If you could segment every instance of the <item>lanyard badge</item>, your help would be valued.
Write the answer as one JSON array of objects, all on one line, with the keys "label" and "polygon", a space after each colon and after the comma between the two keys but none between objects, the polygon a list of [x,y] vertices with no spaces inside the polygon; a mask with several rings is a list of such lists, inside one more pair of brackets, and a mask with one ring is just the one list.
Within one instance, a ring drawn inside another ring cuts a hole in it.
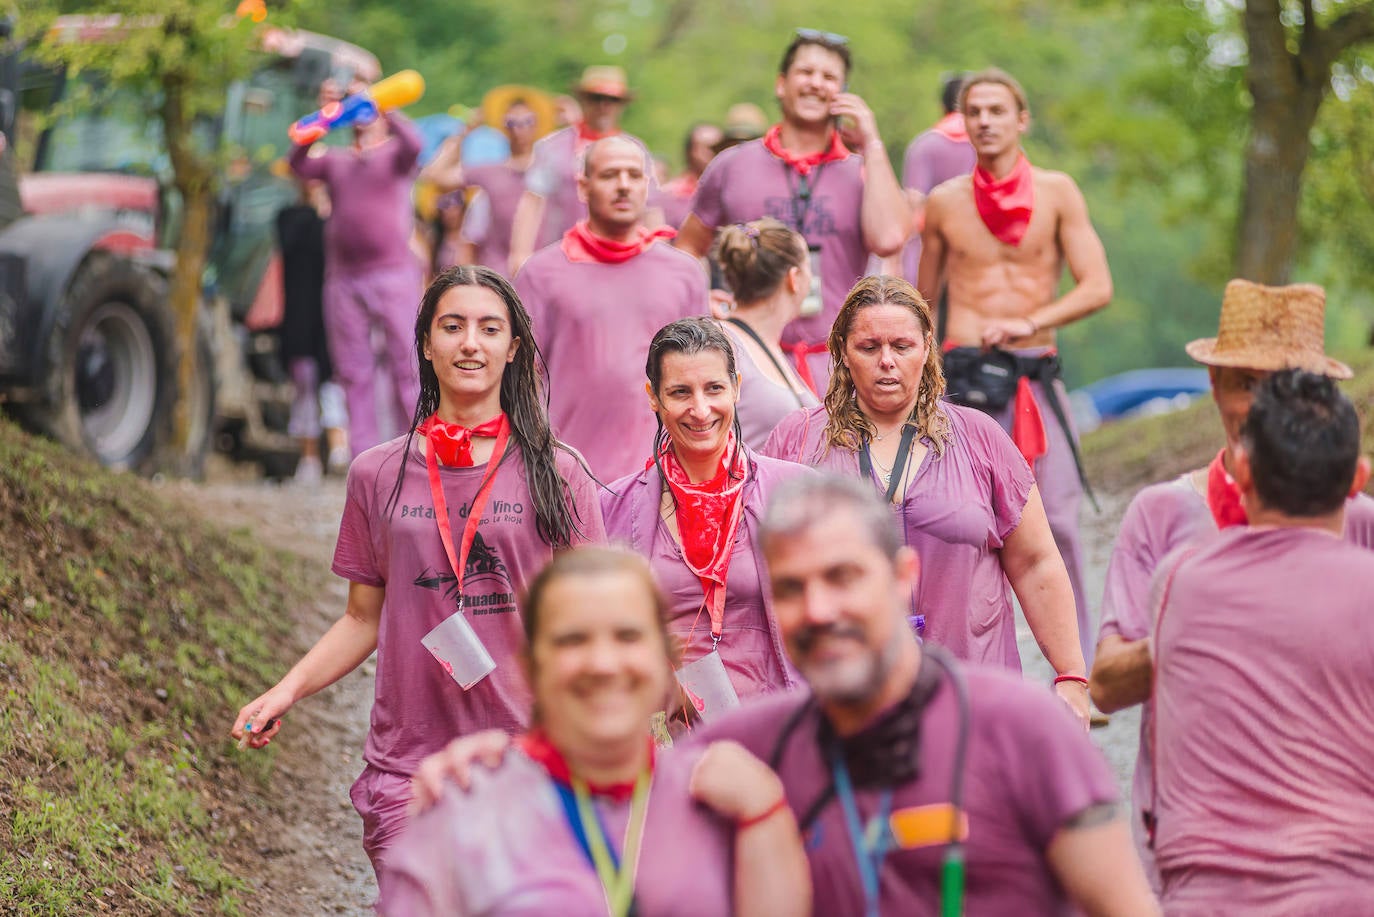
[{"label": "lanyard badge", "polygon": [[607,842],[604,829],[593,807],[587,785],[575,776],[572,780],[571,791],[573,806],[568,806],[567,791],[558,784],[567,817],[584,852],[596,871],[606,896],[609,913],[614,917],[625,917],[632,911],[634,900],[634,885],[643,837],[648,798],[652,780],[651,772],[646,769],[636,779],[631,800],[631,806],[621,856],[617,858]]},{"label": "lanyard badge", "polygon": [[455,551],[447,507],[434,448],[427,449],[427,469],[437,525],[447,558],[455,574],[459,609],[426,634],[420,641],[450,676],[465,690],[469,690],[494,670],[496,664],[465,616],[463,586],[467,559],[477,534],[477,528],[494,484],[496,473],[509,441],[510,427],[508,419],[503,415],[493,452],[464,526],[459,550]]}]

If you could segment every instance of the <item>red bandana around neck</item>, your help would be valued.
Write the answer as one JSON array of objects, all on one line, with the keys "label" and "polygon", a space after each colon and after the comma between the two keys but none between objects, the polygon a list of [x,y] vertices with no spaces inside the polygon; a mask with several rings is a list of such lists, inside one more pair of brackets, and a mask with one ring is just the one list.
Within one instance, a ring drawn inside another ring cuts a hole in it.
[{"label": "red bandana around neck", "polygon": [[956,111],[948,113],[944,116],[932,127],[933,131],[953,142],[960,143],[970,142],[966,127],[966,123],[962,114]]},{"label": "red bandana around neck", "polygon": [[818,166],[825,163],[844,160],[851,154],[840,138],[838,131],[832,129],[830,133],[831,142],[829,148],[823,151],[804,155],[795,154],[782,146],[781,139],[781,124],[774,124],[766,133],[763,139],[764,148],[788,165],[802,177],[807,177]]},{"label": "red bandana around neck", "polygon": [[421,423],[416,432],[427,437],[434,454],[443,465],[454,467],[469,467],[474,464],[471,447],[472,436],[494,437],[498,435],[506,415],[502,412],[491,419],[473,428],[447,423],[439,419],[437,412]]},{"label": "red bandana around neck", "polygon": [[710,481],[692,484],[670,444],[666,444],[658,457],[674,500],[685,565],[699,578],[710,617],[713,637],[722,634],[727,572],[743,506],[742,493],[746,476],[747,460],[731,430],[718,472]]},{"label": "red bandana around neck", "polygon": [[[555,747],[543,731],[537,727],[516,739],[516,745],[533,761],[543,767],[552,779],[567,786],[571,786],[572,776],[571,768],[563,754]],[[632,797],[636,781],[630,781],[605,784],[588,783],[588,792],[607,797],[617,802],[628,802]],[[655,747],[651,737],[647,737],[649,752],[649,770],[654,770]]]},{"label": "red bandana around neck", "polygon": [[561,249],[569,261],[576,263],[622,264],[640,254],[659,239],[673,239],[677,233],[672,227],[664,226],[651,230],[641,226],[637,227],[635,236],[627,243],[613,240],[591,233],[587,219],[579,222],[566,232],[560,244]]},{"label": "red bandana around neck", "polygon": [[1206,500],[1218,529],[1248,524],[1248,517],[1241,500],[1241,492],[1239,486],[1226,470],[1224,463],[1226,449],[1223,448],[1208,467]]},{"label": "red bandana around neck", "polygon": [[576,128],[576,138],[575,146],[578,150],[597,140],[618,135],[621,130],[617,127],[605,132],[598,132],[591,129],[583,122],[579,122]]},{"label": "red bandana around neck", "polygon": [[980,166],[976,166],[972,174],[973,195],[978,212],[989,231],[1002,242],[1014,246],[1019,245],[1025,235],[1031,219],[1034,201],[1032,170],[1027,158],[1021,153],[1013,170],[1003,179],[997,179]]}]

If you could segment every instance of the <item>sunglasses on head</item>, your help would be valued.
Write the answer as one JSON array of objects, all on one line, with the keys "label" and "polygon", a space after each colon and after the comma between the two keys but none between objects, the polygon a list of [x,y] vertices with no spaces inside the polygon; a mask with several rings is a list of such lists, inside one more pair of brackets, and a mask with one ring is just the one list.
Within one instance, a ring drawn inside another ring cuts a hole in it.
[{"label": "sunglasses on head", "polygon": [[506,128],[511,129],[534,126],[537,120],[536,116],[531,115],[516,117],[507,117],[504,122]]},{"label": "sunglasses on head", "polygon": [[587,93],[582,97],[589,103],[609,104],[618,103],[623,103],[625,100],[617,96],[608,95],[599,93]]},{"label": "sunglasses on head", "polygon": [[849,42],[848,37],[836,33],[806,28],[797,28],[795,31],[796,37],[809,42],[814,42],[841,47],[847,46]]}]

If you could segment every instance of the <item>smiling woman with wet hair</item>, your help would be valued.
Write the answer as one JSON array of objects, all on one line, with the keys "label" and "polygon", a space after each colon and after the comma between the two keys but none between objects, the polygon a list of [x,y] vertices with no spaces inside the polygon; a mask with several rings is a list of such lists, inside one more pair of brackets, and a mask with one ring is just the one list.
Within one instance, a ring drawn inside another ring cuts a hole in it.
[{"label": "smiling woman with wet hair", "polygon": [[1064,563],[1056,548],[1030,468],[1002,429],[982,412],[942,401],[945,384],[929,306],[911,285],[900,278],[870,276],[856,283],[838,314],[827,343],[834,369],[822,408],[796,411],[780,423],[762,450],[765,454],[870,480],[898,515],[906,544],[915,549],[925,569],[939,572],[922,578],[913,597],[912,624],[923,637],[945,647],[958,658],[1020,669],[1012,594],[1014,590],[1039,646],[1058,674],[1053,687],[1087,727],[1088,717],[1085,665],[1079,645],[1073,597]]},{"label": "smiling woman with wet hair", "polygon": [[685,688],[684,712],[709,718],[746,696],[793,687],[763,581],[752,534],[767,496],[778,482],[806,471],[793,464],[757,456],[743,441],[736,412],[740,391],[734,348],[716,321],[691,317],[664,326],[651,340],[646,366],[648,400],[659,425],[644,471],[614,482],[601,498],[609,536],[647,557],[670,602],[669,628],[684,644],[684,666],[678,671]]},{"label": "smiling woman with wet hair", "polygon": [[417,313],[414,335],[421,385],[411,431],[363,453],[351,465],[333,570],[350,582],[346,612],[277,685],[242,708],[230,734],[259,749],[278,736],[281,717],[291,706],[349,673],[377,650],[376,685],[363,772],[350,793],[364,823],[364,844],[384,889],[387,848],[405,821],[410,778],[420,760],[457,736],[489,728],[518,732],[527,726],[529,691],[517,660],[526,639],[514,597],[555,552],[581,542],[605,540],[595,482],[576,453],[559,443],[549,430],[530,319],[510,283],[487,268],[457,267],[442,273],[426,290]]}]

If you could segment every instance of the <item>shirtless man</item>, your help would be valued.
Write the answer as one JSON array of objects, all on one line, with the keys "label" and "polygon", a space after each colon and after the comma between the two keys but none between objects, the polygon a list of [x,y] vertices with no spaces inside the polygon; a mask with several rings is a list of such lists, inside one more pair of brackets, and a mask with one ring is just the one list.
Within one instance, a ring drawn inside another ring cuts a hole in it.
[{"label": "shirtless man", "polygon": [[[1054,329],[1079,320],[1105,306],[1111,298],[1112,284],[1103,246],[1091,224],[1081,192],[1069,175],[1030,167],[1019,144],[1030,122],[1025,93],[1013,77],[993,68],[970,75],[962,87],[960,105],[978,159],[973,175],[955,178],[934,189],[927,201],[917,286],[928,302],[937,303],[943,288],[948,292],[948,314],[942,323],[945,348],[1011,348],[1028,383],[1021,382],[1016,398],[991,412],[1012,435],[1034,469],[1053,532],[1073,584],[1084,657],[1091,662],[1092,636],[1084,594],[1077,516],[1083,490],[1075,466],[1076,435],[1048,400],[1047,383],[1064,404],[1065,394],[1056,359],[1041,360],[1054,352]],[[1056,295],[1065,264],[1076,282],[1063,296]],[[951,378],[951,392],[960,390]]]}]

